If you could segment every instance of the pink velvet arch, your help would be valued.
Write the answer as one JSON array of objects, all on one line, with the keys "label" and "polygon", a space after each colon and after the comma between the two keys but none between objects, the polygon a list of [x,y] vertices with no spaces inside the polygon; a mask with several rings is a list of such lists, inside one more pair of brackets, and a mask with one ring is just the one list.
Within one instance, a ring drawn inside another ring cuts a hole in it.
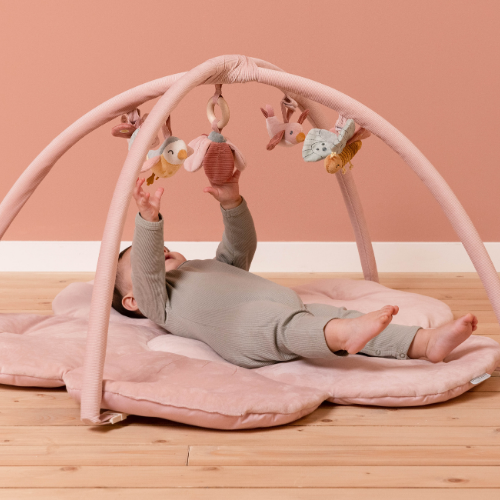
[{"label": "pink velvet arch", "polygon": [[[314,127],[330,129],[332,125],[322,116],[319,104],[332,108],[372,132],[399,154],[427,186],[441,206],[469,255],[484,285],[498,320],[500,321],[500,281],[490,258],[469,217],[445,181],[420,151],[399,131],[376,113],[350,97],[322,84],[288,73],[262,60],[236,55],[215,57],[184,73],[176,74],[141,85],[112,98],[83,116],[53,140],[29,166],[14,185],[0,205],[0,239],[28,199],[59,158],[83,137],[98,127],[156,97],[162,96],[152,110],[127,156],[115,188],[104,230],[93,292],[84,366],[84,378],[81,402],[81,418],[86,424],[97,425],[111,422],[120,417],[110,412],[101,414],[102,382],[111,300],[120,241],[127,209],[134,184],[151,141],[165,119],[188,92],[199,85],[243,83],[253,81],[273,86],[285,91],[298,102],[301,109],[310,108],[309,120]],[[337,176],[354,230],[364,275],[366,280],[379,281],[372,245],[353,177],[348,173]]]}]

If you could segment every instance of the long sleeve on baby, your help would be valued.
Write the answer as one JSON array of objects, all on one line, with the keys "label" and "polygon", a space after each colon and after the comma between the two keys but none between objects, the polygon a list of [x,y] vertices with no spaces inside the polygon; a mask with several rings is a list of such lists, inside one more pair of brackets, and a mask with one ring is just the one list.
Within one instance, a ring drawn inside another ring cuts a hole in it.
[{"label": "long sleeve on baby", "polygon": [[158,222],[150,222],[143,219],[138,212],[135,221],[135,229],[131,256],[133,293],[140,310],[145,316],[158,324],[164,324],[166,319],[166,304],[168,299],[165,278],[164,237],[162,216]]},{"label": "long sleeve on baby", "polygon": [[254,255],[257,245],[257,238],[253,220],[245,199],[243,199],[242,203],[238,206],[232,209],[226,210],[221,207],[221,211],[223,215],[224,229],[222,240],[217,249],[216,256],[216,260],[223,262],[248,271]]}]

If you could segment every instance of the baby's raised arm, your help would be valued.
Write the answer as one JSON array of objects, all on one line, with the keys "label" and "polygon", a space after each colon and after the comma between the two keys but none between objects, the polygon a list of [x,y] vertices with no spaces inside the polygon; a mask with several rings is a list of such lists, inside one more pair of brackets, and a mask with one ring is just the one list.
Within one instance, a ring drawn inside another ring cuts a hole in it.
[{"label": "baby's raised arm", "polygon": [[165,268],[164,245],[163,220],[159,212],[163,188],[159,188],[152,197],[142,189],[143,179],[138,179],[133,194],[140,212],[136,216],[134,236],[131,257],[133,293],[139,308],[143,315],[160,325],[165,324],[166,304],[168,300],[165,279]]},{"label": "baby's raised arm", "polygon": [[230,181],[221,185],[212,184],[203,191],[209,193],[220,203],[225,228],[221,242],[217,248],[216,259],[220,261],[248,271],[256,249],[257,243],[256,233],[252,217],[245,200],[239,195],[239,179],[241,172],[236,170]]}]

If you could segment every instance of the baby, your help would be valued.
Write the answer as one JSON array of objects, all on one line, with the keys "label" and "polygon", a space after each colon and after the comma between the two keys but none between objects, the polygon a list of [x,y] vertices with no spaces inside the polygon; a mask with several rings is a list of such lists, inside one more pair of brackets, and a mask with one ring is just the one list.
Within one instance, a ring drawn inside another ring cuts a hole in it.
[{"label": "baby", "polygon": [[471,313],[435,329],[391,324],[392,319],[398,312],[398,306],[388,305],[379,310],[367,314],[323,304],[304,304],[294,291],[248,272],[257,244],[255,228],[246,202],[239,194],[239,171],[235,171],[230,182],[205,188],[220,204],[225,229],[214,259],[188,260],[181,254],[164,247],[163,218],[160,213],[160,204],[164,189],[160,187],[152,197],[142,189],[143,179],[138,179],[133,194],[139,210],[136,217],[133,244],[119,255],[113,305],[116,310],[130,317],[147,317],[173,334],[202,341],[229,362],[249,369],[299,358],[327,358],[361,352],[367,355],[400,359],[419,358],[440,362],[477,329],[477,318]]}]

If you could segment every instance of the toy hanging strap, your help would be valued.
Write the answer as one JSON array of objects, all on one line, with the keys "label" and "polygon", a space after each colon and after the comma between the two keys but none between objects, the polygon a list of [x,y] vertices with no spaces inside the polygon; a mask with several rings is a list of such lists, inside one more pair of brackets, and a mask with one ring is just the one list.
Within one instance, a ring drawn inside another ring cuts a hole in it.
[{"label": "toy hanging strap", "polygon": [[[222,84],[216,84],[215,87],[216,89],[214,94],[212,97],[212,101],[214,105],[214,106],[219,103],[218,102],[219,97],[222,97],[221,88],[222,90]],[[222,132],[221,131],[218,126],[218,119],[214,118],[211,125],[213,130],[218,133]]]},{"label": "toy hanging strap", "polygon": [[290,118],[297,108],[298,107],[298,103],[287,95],[286,96],[286,93],[281,102],[281,109],[284,123],[289,123]]}]

